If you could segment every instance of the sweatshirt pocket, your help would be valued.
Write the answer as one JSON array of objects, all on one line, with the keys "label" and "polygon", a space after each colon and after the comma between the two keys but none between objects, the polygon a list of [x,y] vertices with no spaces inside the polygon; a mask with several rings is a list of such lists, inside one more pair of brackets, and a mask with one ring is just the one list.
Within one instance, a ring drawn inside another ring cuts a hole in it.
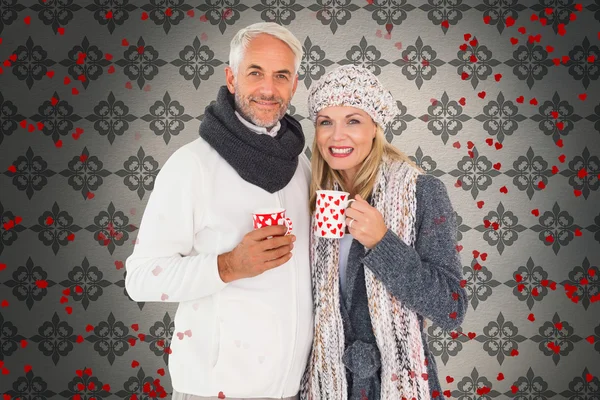
[{"label": "sweatshirt pocket", "polygon": [[273,311],[271,306],[259,300],[248,298],[242,299],[222,299],[219,309],[218,329],[219,333],[217,360],[213,370],[213,381],[216,389],[234,397],[245,397],[270,393],[281,385],[283,366],[283,347],[281,323]]}]

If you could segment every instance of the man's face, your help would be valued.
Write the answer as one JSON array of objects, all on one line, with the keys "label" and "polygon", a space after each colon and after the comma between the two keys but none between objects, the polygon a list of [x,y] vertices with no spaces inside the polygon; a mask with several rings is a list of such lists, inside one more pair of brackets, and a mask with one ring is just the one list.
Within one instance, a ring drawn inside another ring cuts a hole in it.
[{"label": "man's face", "polygon": [[230,67],[226,67],[226,77],[228,90],[235,96],[236,110],[246,119],[258,126],[270,129],[284,116],[298,83],[298,76],[294,72],[294,54],[290,47],[282,41],[268,34],[260,34],[251,40],[239,65],[236,77]]}]

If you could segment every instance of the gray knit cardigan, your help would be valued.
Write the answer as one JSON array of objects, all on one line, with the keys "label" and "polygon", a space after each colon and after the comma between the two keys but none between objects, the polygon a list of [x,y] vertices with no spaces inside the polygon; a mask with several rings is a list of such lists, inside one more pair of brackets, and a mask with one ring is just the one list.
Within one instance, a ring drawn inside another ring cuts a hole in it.
[{"label": "gray knit cardigan", "polygon": [[344,326],[345,348],[343,360],[348,376],[348,400],[380,400],[380,357],[371,323],[366,294],[364,268],[369,268],[395,297],[418,314],[426,358],[430,395],[437,394],[436,400],[444,400],[437,373],[436,363],[428,348],[423,323],[425,317],[445,330],[453,330],[460,326],[464,319],[468,304],[466,292],[460,285],[462,278],[460,256],[456,248],[456,238],[457,226],[453,208],[444,185],[437,177],[423,174],[418,176],[416,186],[417,215],[416,222],[416,240],[414,248],[407,245],[389,229],[382,240],[371,250],[367,250],[355,238],[352,242],[347,263],[346,279],[347,289],[341,304],[341,313]]}]

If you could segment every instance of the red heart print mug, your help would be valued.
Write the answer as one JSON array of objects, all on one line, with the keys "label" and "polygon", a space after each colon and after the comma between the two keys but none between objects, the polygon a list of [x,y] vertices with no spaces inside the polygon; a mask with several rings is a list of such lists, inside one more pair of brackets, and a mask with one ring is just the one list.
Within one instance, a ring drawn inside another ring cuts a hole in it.
[{"label": "red heart print mug", "polygon": [[282,208],[265,208],[257,210],[253,213],[253,229],[259,229],[265,226],[280,225],[285,225],[288,229],[285,235],[291,234],[293,230],[293,225],[291,219],[285,216],[286,210]]},{"label": "red heart print mug", "polygon": [[328,238],[341,238],[345,235],[346,223],[346,218],[345,211],[354,199],[349,199],[349,193],[344,191],[324,190],[316,190],[316,205],[315,216],[314,235],[319,237]]}]

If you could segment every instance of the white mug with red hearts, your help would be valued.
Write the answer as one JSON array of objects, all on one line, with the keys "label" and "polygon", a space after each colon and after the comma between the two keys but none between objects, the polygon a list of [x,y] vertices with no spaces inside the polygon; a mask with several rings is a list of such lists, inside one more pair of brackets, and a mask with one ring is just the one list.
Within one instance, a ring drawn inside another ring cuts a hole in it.
[{"label": "white mug with red hearts", "polygon": [[315,216],[314,235],[319,237],[328,238],[341,238],[345,235],[346,224],[345,222],[346,218],[345,211],[354,199],[349,199],[349,192],[330,190],[316,190],[316,205]]},{"label": "white mug with red hearts", "polygon": [[283,208],[261,208],[263,209],[256,210],[253,214],[253,229],[259,229],[265,226],[280,225],[284,225],[288,228],[285,234],[286,235],[292,234],[293,226],[291,219],[285,216],[286,210]]}]

